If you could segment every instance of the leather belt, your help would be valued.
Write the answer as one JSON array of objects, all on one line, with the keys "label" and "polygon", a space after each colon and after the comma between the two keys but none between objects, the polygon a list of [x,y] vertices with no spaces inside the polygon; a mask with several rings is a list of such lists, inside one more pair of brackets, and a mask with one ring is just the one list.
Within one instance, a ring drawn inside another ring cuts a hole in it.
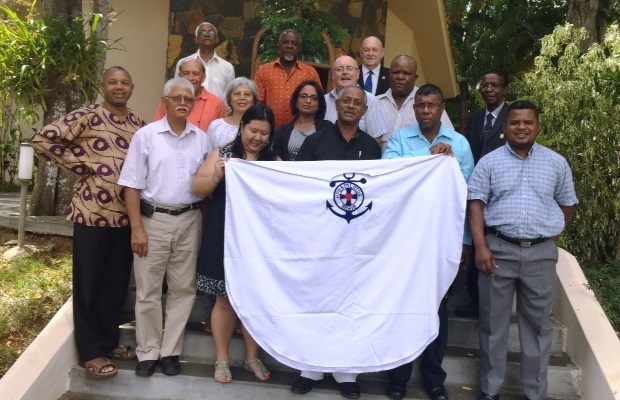
[{"label": "leather belt", "polygon": [[491,227],[486,227],[485,231],[507,242],[518,246],[524,248],[528,248],[541,243],[548,241],[550,238],[521,239],[512,238]]}]

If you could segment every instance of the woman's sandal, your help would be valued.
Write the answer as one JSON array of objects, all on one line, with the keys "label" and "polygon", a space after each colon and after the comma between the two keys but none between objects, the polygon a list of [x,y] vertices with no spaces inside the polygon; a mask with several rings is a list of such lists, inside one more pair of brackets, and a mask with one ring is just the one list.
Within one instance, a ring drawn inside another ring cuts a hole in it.
[{"label": "woman's sandal", "polygon": [[129,346],[120,345],[106,355],[109,358],[119,360],[133,360],[137,358],[135,351]]},{"label": "woman's sandal", "polygon": [[[232,376],[229,365],[229,361],[228,360],[224,361],[219,361],[215,362],[215,373],[214,378],[216,382],[223,383],[230,383],[232,380]],[[218,373],[218,364],[220,368]]]},{"label": "woman's sandal", "polygon": [[[269,370],[265,366],[259,358],[257,358],[248,361],[244,361],[244,368],[249,371],[253,373],[258,380],[262,381],[266,381],[271,378],[271,374]],[[254,371],[249,365],[255,362],[259,369],[259,371]]]},{"label": "woman's sandal", "polygon": [[[116,375],[118,371],[114,365],[110,363],[109,359],[105,357],[101,357],[84,362],[84,367],[87,373],[96,378],[106,378],[111,377]],[[112,371],[103,372],[102,370],[107,367],[112,367]]]}]

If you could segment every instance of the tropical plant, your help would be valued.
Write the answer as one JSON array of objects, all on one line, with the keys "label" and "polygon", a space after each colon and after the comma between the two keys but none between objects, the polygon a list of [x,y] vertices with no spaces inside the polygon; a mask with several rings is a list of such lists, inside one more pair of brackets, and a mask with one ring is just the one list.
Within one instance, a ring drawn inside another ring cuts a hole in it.
[{"label": "tropical plant", "polygon": [[327,64],[329,60],[326,46],[321,32],[326,31],[335,46],[339,46],[348,34],[347,30],[340,26],[331,15],[326,14],[320,10],[318,1],[314,0],[255,0],[255,5],[260,9],[259,13],[263,27],[267,28],[262,38],[260,46],[260,55],[261,63],[273,61],[279,57],[278,46],[279,34],[286,29],[295,29],[300,33],[303,39],[302,51],[299,58],[307,61]]},{"label": "tropical plant", "polygon": [[614,259],[620,259],[620,135],[617,118],[620,113],[618,90],[620,86],[620,34],[618,25],[611,25],[602,44],[594,43],[584,55],[579,50],[581,42],[587,37],[586,29],[578,29],[569,24],[556,27],[552,34],[543,38],[541,55],[536,58],[534,69],[512,87],[518,96],[535,102],[544,112],[540,117],[545,131],[541,136],[549,146],[566,158],[572,170],[579,202],[572,220],[564,236],[564,243],[567,249],[583,262],[608,262]]}]

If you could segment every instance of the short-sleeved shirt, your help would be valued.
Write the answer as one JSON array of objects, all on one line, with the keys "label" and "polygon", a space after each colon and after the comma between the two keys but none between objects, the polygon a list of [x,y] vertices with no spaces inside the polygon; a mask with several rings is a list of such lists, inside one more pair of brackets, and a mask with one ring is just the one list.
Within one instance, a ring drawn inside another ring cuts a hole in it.
[{"label": "short-sleeved shirt", "polygon": [[307,80],[312,80],[321,85],[320,79],[316,70],[311,66],[297,60],[289,75],[282,66],[279,59],[274,62],[263,65],[258,70],[254,79],[257,85],[259,93],[259,100],[267,105],[273,110],[275,118],[276,128],[293,121],[294,117],[290,108],[290,102],[292,94],[299,84]]},{"label": "short-sleeved shirt", "polygon": [[79,186],[71,202],[68,219],[83,225],[99,227],[129,227],[129,220],[126,212],[123,188],[117,182],[132,139],[136,131],[145,125],[144,121],[130,110],[123,122],[118,116],[104,108],[101,104],[94,104],[74,111],[41,129],[33,138],[31,142],[33,148],[40,156],[71,172],[79,177]]},{"label": "short-sleeved shirt", "polygon": [[[197,98],[196,96],[194,107],[188,118],[191,123],[201,129],[206,133],[212,121],[221,118],[225,118],[228,114],[228,109],[224,102],[218,97],[210,93],[203,88],[201,93]],[[166,115],[166,111],[164,105],[160,102],[155,116],[154,121],[160,120]]]},{"label": "short-sleeved shirt", "polygon": [[192,186],[197,172],[207,155],[207,135],[188,121],[184,130],[180,136],[174,133],[170,127],[167,118],[163,118],[140,129],[135,135],[131,143],[119,180],[120,185],[140,190],[141,198],[154,204],[171,207],[180,207],[195,203],[202,200],[192,192]]},{"label": "short-sleeved shirt", "polygon": [[205,67],[206,78],[202,85],[206,90],[225,101],[226,93],[226,88],[229,83],[235,79],[235,73],[233,65],[229,62],[220,57],[215,52],[211,59],[208,62],[203,60],[200,56],[200,51],[197,51],[196,53],[181,59],[177,62],[175,72],[175,77],[179,76],[180,65],[186,60],[193,59],[199,60]]},{"label": "short-sleeved shirt", "polygon": [[356,137],[349,142],[344,139],[337,125],[333,125],[327,129],[315,132],[304,141],[296,157],[296,161],[344,160],[369,160],[381,158],[381,151],[380,147],[376,141],[363,131],[358,129],[358,133]]},{"label": "short-sleeved shirt", "polygon": [[480,200],[485,203],[484,216],[486,226],[491,227],[510,237],[521,239],[545,238],[557,236],[563,231],[565,221],[561,206],[572,206],[578,203],[575,191],[570,167],[562,156],[535,142],[525,160],[514,152],[508,143],[480,159],[468,184],[468,200]]}]

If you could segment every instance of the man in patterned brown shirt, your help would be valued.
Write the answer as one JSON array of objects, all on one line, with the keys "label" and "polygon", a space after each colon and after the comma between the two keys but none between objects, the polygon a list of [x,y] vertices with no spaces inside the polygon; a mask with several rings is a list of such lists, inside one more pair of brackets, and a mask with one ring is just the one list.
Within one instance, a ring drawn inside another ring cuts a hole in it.
[{"label": "man in patterned brown shirt", "polygon": [[74,221],[73,248],[73,312],[76,344],[80,359],[88,373],[96,377],[111,377],[118,371],[109,359],[135,359],[135,353],[131,348],[119,345],[119,327],[122,308],[126,297],[133,257],[131,246],[131,231],[125,205],[123,189],[117,183],[132,135],[146,123],[126,107],[134,88],[130,74],[122,67],[114,66],[104,72],[100,86],[104,102],[80,108],[41,129],[32,139],[32,146],[41,157],[54,163],[79,177],[79,186],[72,200],[68,219]]}]

